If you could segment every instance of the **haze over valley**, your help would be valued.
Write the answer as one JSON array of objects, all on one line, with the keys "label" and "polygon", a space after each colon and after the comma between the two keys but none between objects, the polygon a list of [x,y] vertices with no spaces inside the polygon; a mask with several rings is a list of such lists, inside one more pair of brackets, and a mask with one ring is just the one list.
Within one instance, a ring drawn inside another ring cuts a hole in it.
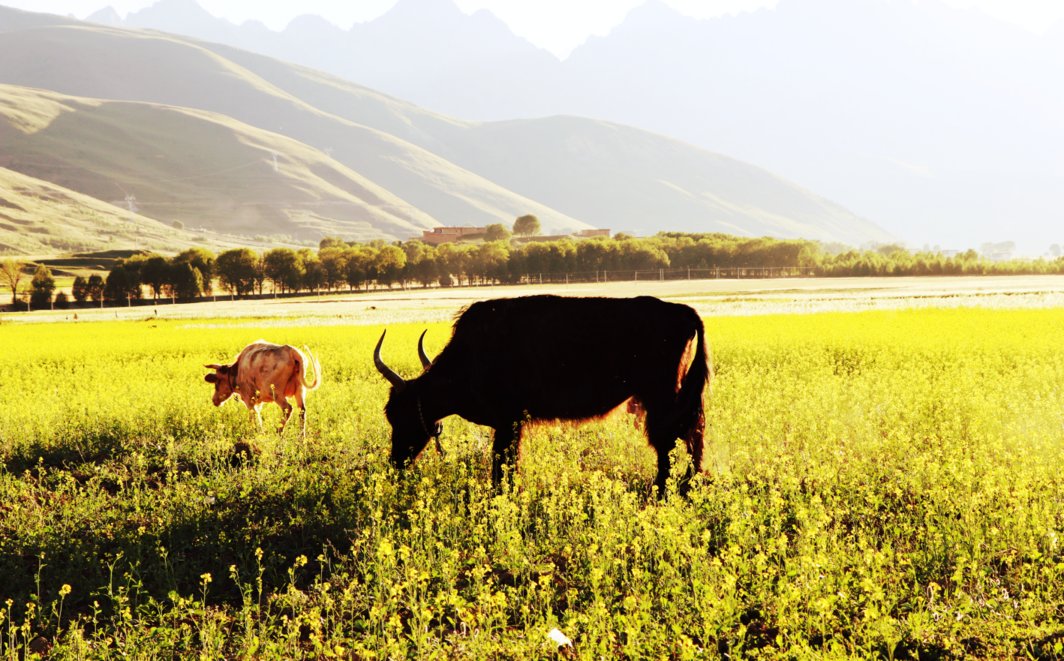
[{"label": "haze over valley", "polygon": [[[466,15],[449,0],[401,0],[381,17],[344,30],[314,15],[296,18],[282,31],[215,18],[191,0],[165,0],[125,16],[103,7],[84,21],[0,8],[0,113],[19,88],[38,88],[76,99],[62,121],[36,134],[0,127],[0,165],[108,201],[134,189],[139,211],[152,219],[250,236],[286,236],[306,242],[327,233],[353,238],[410,238],[435,225],[482,225],[533,212],[551,234],[598,226],[642,235],[667,230],[798,237],[857,245],[893,241],[960,250],[1011,239],[1023,254],[1039,255],[1058,242],[1064,205],[1064,131],[1060,126],[1064,95],[1055,80],[1064,79],[1064,28],[1037,38],[1011,25],[933,1],[781,0],[775,8],[699,21],[654,1],[639,7],[607,36],[593,37],[563,60],[523,40],[487,11]],[[106,168],[63,152],[59,144],[88,144],[106,114],[114,119],[120,101],[126,138],[93,147],[107,151]],[[140,151],[161,146],[180,120],[181,145],[142,168]]]}]

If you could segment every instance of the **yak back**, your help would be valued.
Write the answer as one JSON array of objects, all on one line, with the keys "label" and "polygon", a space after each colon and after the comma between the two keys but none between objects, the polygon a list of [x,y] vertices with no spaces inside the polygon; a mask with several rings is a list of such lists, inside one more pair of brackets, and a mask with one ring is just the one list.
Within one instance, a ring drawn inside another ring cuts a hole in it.
[{"label": "yak back", "polygon": [[649,407],[674,400],[692,359],[706,361],[703,326],[698,314],[689,306],[661,301],[652,297],[622,298],[574,298],[545,295],[477,302],[468,307],[456,320],[451,340],[425,375],[448,384],[459,403],[459,414],[477,423],[490,425],[523,418],[573,420],[601,416],[632,396]]}]

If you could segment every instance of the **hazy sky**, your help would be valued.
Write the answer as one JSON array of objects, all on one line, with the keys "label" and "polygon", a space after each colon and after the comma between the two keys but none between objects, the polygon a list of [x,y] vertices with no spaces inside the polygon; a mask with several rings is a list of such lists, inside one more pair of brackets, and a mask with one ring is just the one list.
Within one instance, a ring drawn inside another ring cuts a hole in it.
[{"label": "hazy sky", "polygon": [[[470,13],[483,8],[489,10],[509,25],[513,32],[563,58],[591,34],[603,35],[621,22],[626,14],[646,0],[453,0],[463,11]],[[283,29],[292,18],[300,14],[317,14],[346,29],[354,23],[368,21],[387,11],[397,0],[302,0],[297,3],[263,2],[259,0],[197,0],[209,12],[237,23],[253,18],[276,30]],[[1036,32],[1043,32],[1058,20],[1064,20],[1064,3],[1060,0],[942,0],[952,6],[979,9],[994,16],[1023,26]],[[36,11],[70,14],[82,18],[109,4],[123,15],[152,4],[156,0],[0,0],[0,4]],[[778,0],[661,0],[684,14],[700,18],[708,18],[734,12],[775,6]],[[940,0],[909,0],[919,2],[935,2]]]}]

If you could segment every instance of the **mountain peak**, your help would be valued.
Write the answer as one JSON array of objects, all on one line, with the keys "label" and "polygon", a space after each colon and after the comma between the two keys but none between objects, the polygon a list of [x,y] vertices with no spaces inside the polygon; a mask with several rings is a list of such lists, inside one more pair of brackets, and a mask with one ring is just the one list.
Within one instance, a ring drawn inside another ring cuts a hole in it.
[{"label": "mountain peak", "polygon": [[[153,27],[171,24],[178,26],[219,20],[205,10],[194,0],[159,0],[153,4],[136,12],[130,13],[127,17],[127,23],[138,26]],[[143,25],[148,23],[152,25]]]},{"label": "mountain peak", "polygon": [[437,20],[441,18],[453,19],[455,17],[461,17],[465,15],[458,7],[453,0],[400,0],[384,15],[393,18],[399,18],[404,20],[415,19],[423,22],[427,20]]},{"label": "mountain peak", "polygon": [[92,23],[111,26],[120,26],[123,22],[121,17],[115,9],[111,6],[107,6],[89,15],[85,20]]},{"label": "mountain peak", "polygon": [[625,18],[625,22],[636,21],[642,22],[649,21],[653,22],[654,24],[662,22],[672,22],[678,20],[685,20],[686,18],[676,10],[661,0],[649,0],[631,10]]},{"label": "mountain peak", "polygon": [[325,18],[315,14],[302,14],[293,18],[284,29],[310,33],[317,32],[328,32],[343,31],[340,27]]},{"label": "mountain peak", "polygon": [[661,34],[666,33],[671,30],[677,30],[696,22],[694,19],[683,15],[661,0],[648,0],[642,4],[632,9],[610,35],[617,34],[644,34],[648,33]]}]

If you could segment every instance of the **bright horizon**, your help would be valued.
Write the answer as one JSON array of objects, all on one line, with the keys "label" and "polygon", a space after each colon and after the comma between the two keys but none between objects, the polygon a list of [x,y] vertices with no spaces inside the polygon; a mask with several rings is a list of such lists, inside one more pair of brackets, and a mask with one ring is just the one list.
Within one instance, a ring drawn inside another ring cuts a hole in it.
[{"label": "bright horizon", "polygon": [[[523,0],[450,0],[468,15],[485,8],[508,25],[515,34],[563,59],[591,36],[604,36],[623,21],[627,14],[649,0],[541,0],[533,4]],[[318,15],[344,29],[378,18],[394,6],[398,0],[361,0],[356,3],[333,0],[304,0],[297,4],[262,3],[255,0],[194,0],[209,13],[237,24],[256,19],[275,31],[283,30],[291,20],[300,15]],[[915,2],[941,2],[955,8],[974,10],[1040,34],[1045,33],[1056,23],[1064,20],[1064,3],[1053,0],[911,0]],[[0,4],[30,11],[54,13],[84,18],[99,10],[110,6],[123,16],[155,4],[157,0],[0,0]],[[740,12],[774,8],[779,0],[658,0],[684,15],[700,19],[707,19]]]}]

